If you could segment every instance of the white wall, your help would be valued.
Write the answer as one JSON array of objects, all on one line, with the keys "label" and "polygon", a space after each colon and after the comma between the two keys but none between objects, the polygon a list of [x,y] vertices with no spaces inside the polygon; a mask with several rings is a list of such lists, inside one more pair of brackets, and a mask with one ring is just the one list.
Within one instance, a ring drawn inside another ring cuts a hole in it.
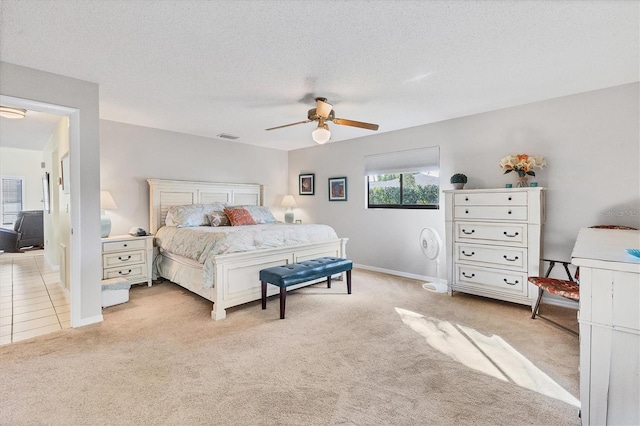
[{"label": "white wall", "polygon": [[[347,248],[348,256],[358,264],[421,276],[435,276],[435,267],[426,265],[418,244],[418,232],[425,226],[435,227],[444,237],[444,210],[367,210],[363,162],[364,155],[439,145],[441,150],[441,189],[451,188],[448,178],[456,172],[464,173],[470,178],[466,188],[504,187],[505,183],[515,182],[515,176],[503,175],[498,165],[504,155],[522,153],[545,156],[549,167],[536,171],[538,184],[548,188],[544,250],[544,255],[569,259],[579,228],[599,224],[612,223],[640,227],[640,186],[639,83],[634,83],[426,125],[400,131],[373,135],[289,152],[289,189],[297,195],[298,173],[316,173],[316,196],[295,196],[297,202],[296,217],[312,222],[327,223],[335,227],[340,236],[350,238]],[[328,202],[327,178],[348,176],[348,202]],[[445,255],[441,254],[440,278],[446,278]],[[340,132],[336,125],[331,131]]]},{"label": "white wall", "polygon": [[69,117],[61,117],[54,130],[42,153],[45,164],[45,170],[50,173],[50,212],[45,212],[44,217],[45,255],[50,265],[60,268],[60,282],[65,288],[70,289],[69,276],[68,272],[69,268],[70,227],[70,193],[64,193],[59,181],[61,174],[61,158],[69,152]]},{"label": "white wall", "polygon": [[149,190],[146,178],[155,178],[237,183],[260,183],[266,185],[265,205],[269,206],[277,217],[284,221],[284,209],[279,207],[279,202],[287,189],[288,152],[196,136],[104,120],[100,120],[101,189],[110,191],[119,209],[106,212],[112,221],[112,235],[126,234],[131,227],[140,226],[149,231]]},{"label": "white wall", "polygon": [[34,150],[0,147],[0,175],[5,176],[24,177],[25,195],[23,210],[41,210],[43,207],[43,192],[42,181],[43,171],[41,167],[42,157],[42,152]]},{"label": "white wall", "polygon": [[69,130],[70,158],[70,204],[72,234],[70,243],[71,323],[73,327],[102,321],[101,300],[101,259],[99,194],[100,178],[98,102],[99,96],[97,84],[41,71],[0,61],[0,95],[10,97],[16,106],[62,115],[68,115],[70,122]]}]

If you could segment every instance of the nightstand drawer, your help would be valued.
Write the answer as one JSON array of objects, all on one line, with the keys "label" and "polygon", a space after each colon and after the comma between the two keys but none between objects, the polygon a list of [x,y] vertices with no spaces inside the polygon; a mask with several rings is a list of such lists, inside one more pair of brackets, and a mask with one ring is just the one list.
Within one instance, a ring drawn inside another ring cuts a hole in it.
[{"label": "nightstand drawer", "polygon": [[146,254],[144,250],[137,251],[131,251],[115,253],[107,254],[103,255],[103,268],[119,267],[141,263],[144,263],[146,258]]},{"label": "nightstand drawer", "polygon": [[144,278],[145,281],[147,275],[146,270],[146,264],[139,264],[123,267],[111,268],[103,270],[103,279],[118,278],[125,278],[129,280],[140,278]]},{"label": "nightstand drawer", "polygon": [[518,205],[527,206],[527,192],[516,192],[512,193],[508,192],[499,192],[497,193],[471,193],[455,194],[454,204],[459,206],[474,205],[488,205],[507,206]]},{"label": "nightstand drawer", "polygon": [[146,249],[146,240],[144,239],[137,240],[133,239],[126,239],[128,240],[121,241],[103,242],[103,252],[110,252],[126,250],[141,249]]},{"label": "nightstand drawer", "polygon": [[467,262],[476,262],[502,266],[507,268],[526,271],[527,248],[499,247],[491,247],[468,244],[456,244],[456,261]]},{"label": "nightstand drawer", "polygon": [[457,222],[455,225],[456,241],[498,244],[507,244],[517,246],[527,246],[527,233],[528,229],[527,224],[502,224],[471,222]]},{"label": "nightstand drawer", "polygon": [[470,285],[479,289],[492,289],[525,296],[527,295],[527,274],[501,270],[456,264],[456,278],[458,283],[463,284]]},{"label": "nightstand drawer", "polygon": [[527,221],[527,206],[471,206],[456,206],[454,210],[454,216],[456,220],[490,220],[513,221]]}]

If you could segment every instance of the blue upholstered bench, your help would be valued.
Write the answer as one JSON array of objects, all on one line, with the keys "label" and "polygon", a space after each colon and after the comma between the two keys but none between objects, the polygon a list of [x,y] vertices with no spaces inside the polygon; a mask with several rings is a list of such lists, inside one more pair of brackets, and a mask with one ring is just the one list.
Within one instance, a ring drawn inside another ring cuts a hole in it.
[{"label": "blue upholstered bench", "polygon": [[267,283],[280,287],[280,319],[285,319],[286,287],[326,277],[327,279],[327,287],[331,289],[331,276],[339,273],[346,272],[347,278],[347,292],[351,295],[351,272],[353,265],[352,261],[347,259],[332,257],[323,257],[321,258],[285,265],[267,268],[260,271],[259,275],[262,287],[262,309],[266,309],[267,289]]}]

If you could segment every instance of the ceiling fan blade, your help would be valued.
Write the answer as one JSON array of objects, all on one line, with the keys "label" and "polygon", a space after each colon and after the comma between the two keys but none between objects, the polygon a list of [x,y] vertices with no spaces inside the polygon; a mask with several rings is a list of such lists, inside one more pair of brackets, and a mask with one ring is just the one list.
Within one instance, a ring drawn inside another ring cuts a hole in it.
[{"label": "ceiling fan blade", "polygon": [[316,98],[317,105],[316,108],[316,113],[318,116],[327,119],[332,110],[332,105],[328,103],[327,103],[325,98]]},{"label": "ceiling fan blade", "polygon": [[379,126],[380,125],[368,123],[338,118],[334,118],[332,121],[336,124],[362,128],[370,130],[378,130]]},{"label": "ceiling fan blade", "polygon": [[308,123],[314,120],[305,120],[299,122],[287,124],[270,128],[264,129],[268,131],[271,130],[283,128],[300,124]]}]

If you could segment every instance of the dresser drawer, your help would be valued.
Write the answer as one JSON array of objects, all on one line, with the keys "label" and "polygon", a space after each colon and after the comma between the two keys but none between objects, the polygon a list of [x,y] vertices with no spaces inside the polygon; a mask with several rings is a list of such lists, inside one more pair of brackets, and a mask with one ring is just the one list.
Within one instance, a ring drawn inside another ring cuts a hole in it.
[{"label": "dresser drawer", "polygon": [[527,274],[523,273],[471,266],[456,264],[455,266],[457,283],[468,285],[480,289],[493,290],[526,296],[528,287],[527,282]]},{"label": "dresser drawer", "polygon": [[456,237],[456,241],[463,242],[476,242],[480,243],[484,242],[494,244],[507,244],[517,246],[527,246],[527,238],[528,224],[502,224],[490,223],[468,222],[456,222],[455,227]]},{"label": "dresser drawer", "polygon": [[111,252],[125,250],[142,249],[146,249],[146,239],[135,240],[131,239],[126,239],[128,240],[122,241],[103,242],[103,252]]},{"label": "dresser drawer", "polygon": [[146,281],[147,277],[146,264],[138,264],[124,267],[108,268],[103,269],[103,279],[118,278],[125,278],[130,281],[139,280]]},{"label": "dresser drawer", "polygon": [[479,245],[467,244],[456,244],[456,261],[465,262],[476,262],[489,264],[493,266],[497,265],[508,268],[517,270],[526,271],[527,263],[527,248],[501,247],[497,246],[489,247]]},{"label": "dresser drawer", "polygon": [[469,193],[455,194],[454,199],[455,206],[478,205],[500,205],[509,206],[518,205],[527,206],[527,192],[500,192],[498,193]]},{"label": "dresser drawer", "polygon": [[144,263],[146,258],[146,254],[144,250],[137,251],[130,251],[114,253],[107,254],[103,255],[103,268],[119,267],[141,263]]},{"label": "dresser drawer", "polygon": [[527,206],[480,206],[470,205],[468,206],[456,206],[454,209],[454,218],[457,220],[490,220],[513,221],[527,221]]}]

